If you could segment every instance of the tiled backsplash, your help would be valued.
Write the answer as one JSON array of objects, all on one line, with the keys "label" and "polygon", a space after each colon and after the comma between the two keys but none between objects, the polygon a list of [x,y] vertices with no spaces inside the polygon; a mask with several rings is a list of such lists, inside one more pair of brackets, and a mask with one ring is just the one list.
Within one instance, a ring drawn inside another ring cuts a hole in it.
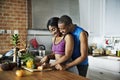
[{"label": "tiled backsplash", "polygon": [[105,36],[104,38],[105,42],[104,40],[105,44],[106,49],[108,47],[110,47],[115,50],[120,50],[120,36]]},{"label": "tiled backsplash", "polygon": [[89,43],[90,47],[92,44],[96,44],[97,48],[100,49],[98,48],[103,48],[107,50],[109,50],[113,53],[115,54],[117,50],[120,50],[120,36],[104,36],[100,37],[101,36],[97,37],[90,37],[89,39]]}]

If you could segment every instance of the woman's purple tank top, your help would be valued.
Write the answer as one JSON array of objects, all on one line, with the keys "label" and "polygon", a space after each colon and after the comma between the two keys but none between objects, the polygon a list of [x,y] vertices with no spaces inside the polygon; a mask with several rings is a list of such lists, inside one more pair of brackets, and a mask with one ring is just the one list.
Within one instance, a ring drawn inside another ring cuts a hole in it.
[{"label": "woman's purple tank top", "polygon": [[63,39],[57,44],[53,43],[52,46],[52,50],[55,54],[59,54],[64,55],[65,53],[65,40]]}]

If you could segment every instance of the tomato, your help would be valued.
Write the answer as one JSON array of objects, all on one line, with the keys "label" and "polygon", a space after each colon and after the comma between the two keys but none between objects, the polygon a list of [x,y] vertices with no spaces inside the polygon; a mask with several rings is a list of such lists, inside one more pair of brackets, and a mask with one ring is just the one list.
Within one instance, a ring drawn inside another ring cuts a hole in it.
[{"label": "tomato", "polygon": [[16,74],[18,77],[22,77],[24,75],[24,71],[22,70],[16,70]]}]

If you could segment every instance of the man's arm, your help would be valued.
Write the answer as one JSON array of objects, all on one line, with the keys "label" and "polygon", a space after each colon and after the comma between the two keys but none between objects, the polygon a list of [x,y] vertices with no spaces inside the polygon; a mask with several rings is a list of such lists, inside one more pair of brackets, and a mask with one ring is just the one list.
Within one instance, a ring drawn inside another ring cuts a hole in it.
[{"label": "man's arm", "polygon": [[77,58],[73,61],[65,65],[67,66],[64,68],[67,68],[77,65],[86,59],[86,58],[88,54],[88,37],[85,32],[81,32],[80,37],[80,48],[81,56]]}]

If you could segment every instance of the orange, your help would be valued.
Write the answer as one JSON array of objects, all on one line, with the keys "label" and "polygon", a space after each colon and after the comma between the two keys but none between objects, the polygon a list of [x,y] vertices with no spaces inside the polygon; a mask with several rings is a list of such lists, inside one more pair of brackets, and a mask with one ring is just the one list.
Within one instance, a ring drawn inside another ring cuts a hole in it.
[{"label": "orange", "polygon": [[18,77],[22,77],[24,75],[24,71],[22,70],[16,70],[16,74]]}]

